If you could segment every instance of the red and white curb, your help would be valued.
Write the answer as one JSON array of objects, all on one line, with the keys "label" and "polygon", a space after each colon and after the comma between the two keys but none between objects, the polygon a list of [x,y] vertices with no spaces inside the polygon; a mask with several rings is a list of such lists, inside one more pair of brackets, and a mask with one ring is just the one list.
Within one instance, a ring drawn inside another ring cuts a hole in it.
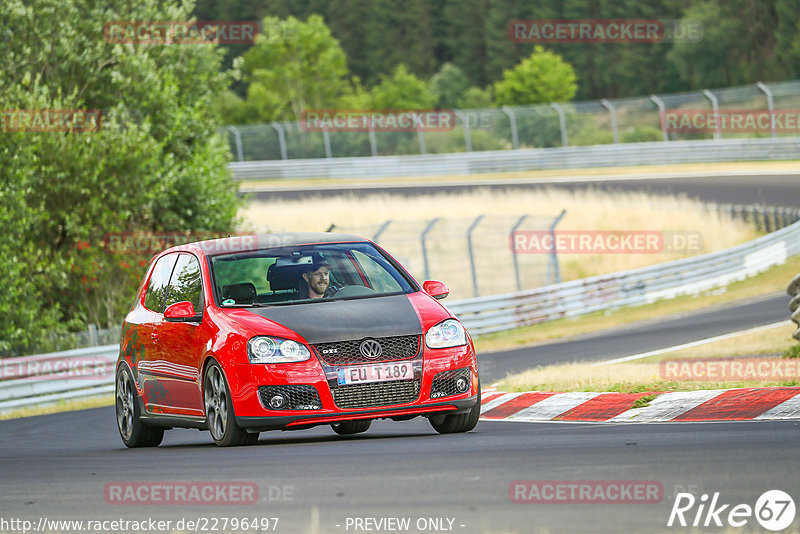
[{"label": "red and white curb", "polygon": [[[800,419],[800,387],[746,388],[665,393],[654,392],[642,393],[605,393],[583,392],[562,393],[546,392],[504,393],[490,387],[482,390],[481,419],[532,422],[559,421],[622,422],[712,421]],[[631,408],[637,400],[650,395],[657,395],[646,407]]]}]

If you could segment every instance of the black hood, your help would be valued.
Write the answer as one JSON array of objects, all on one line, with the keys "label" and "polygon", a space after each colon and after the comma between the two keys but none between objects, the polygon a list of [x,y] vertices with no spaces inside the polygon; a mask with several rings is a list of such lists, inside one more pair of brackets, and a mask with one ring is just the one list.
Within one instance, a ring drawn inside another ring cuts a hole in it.
[{"label": "black hood", "polygon": [[367,337],[384,337],[422,334],[422,328],[416,312],[405,294],[390,296],[348,300],[313,302],[291,305],[260,308],[249,308],[248,311],[278,323],[300,334],[311,344],[360,339]]}]

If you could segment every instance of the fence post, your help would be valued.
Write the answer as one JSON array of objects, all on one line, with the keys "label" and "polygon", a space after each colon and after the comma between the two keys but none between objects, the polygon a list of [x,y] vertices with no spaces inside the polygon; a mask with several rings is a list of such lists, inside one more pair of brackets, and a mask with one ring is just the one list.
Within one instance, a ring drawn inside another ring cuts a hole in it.
[{"label": "fence post", "polygon": [[332,158],[332,153],[329,133],[327,125],[323,125],[323,137],[326,156],[328,159]]},{"label": "fence post", "polygon": [[764,222],[764,228],[766,233],[771,233],[772,227],[769,213],[770,209],[765,206],[761,207],[761,212]]},{"label": "fence post", "polygon": [[773,94],[769,88],[763,83],[759,81],[756,85],[760,90],[764,92],[767,98],[767,102],[768,108],[770,115],[771,133],[773,139],[776,138],[776,132],[774,110]]},{"label": "fence post", "polygon": [[717,127],[714,136],[715,140],[721,139],[721,126],[719,118],[719,112],[718,101],[716,97],[713,93],[707,89],[703,89],[703,94],[711,101]]},{"label": "fence post", "polygon": [[609,111],[611,122],[613,143],[618,145],[619,141],[618,132],[615,107],[613,105],[610,101],[604,98],[599,102]]},{"label": "fence post", "polygon": [[510,107],[506,106],[502,106],[501,110],[507,115],[509,119],[512,138],[512,144],[515,150],[519,148],[519,143],[518,132],[515,115],[513,111]]},{"label": "fence post", "polygon": [[479,295],[478,286],[474,255],[472,239],[472,233],[485,215],[479,215],[472,223],[467,232],[468,249],[472,276],[474,297],[478,297]]},{"label": "fence post", "polygon": [[279,146],[282,160],[287,160],[287,150],[286,145],[285,134],[283,126],[276,122],[271,122],[271,126],[277,131],[279,140]]},{"label": "fence post", "polygon": [[562,142],[562,146],[567,147],[568,143],[565,114],[563,107],[557,103],[551,103],[551,106],[555,109],[559,116],[559,121],[560,125]]},{"label": "fence post", "polygon": [[236,149],[237,157],[238,161],[244,161],[243,154],[242,143],[240,131],[235,127],[229,125],[227,129],[233,133],[235,138]]},{"label": "fence post", "polygon": [[377,156],[377,146],[375,133],[373,123],[371,118],[368,119],[369,131],[368,129],[369,134],[369,138],[371,153],[373,157]]},{"label": "fence post", "polygon": [[471,140],[468,115],[467,117],[462,111],[456,110],[455,111],[456,116],[460,118],[462,122],[464,129],[464,136],[466,151],[471,153],[472,149]]},{"label": "fence post", "polygon": [[420,236],[422,248],[424,266],[425,276],[426,280],[430,279],[429,265],[428,261],[426,245],[426,237],[428,233],[438,221],[440,219],[437,217],[431,220],[423,231]]},{"label": "fence post", "polygon": [[425,142],[424,133],[422,129],[421,122],[417,122],[417,129],[418,139],[420,150],[420,155],[426,155],[426,146]]},{"label": "fence post", "polygon": [[669,137],[668,132],[666,126],[666,109],[664,101],[654,94],[650,96],[650,100],[654,102],[657,106],[659,110],[660,120],[661,129],[664,142],[669,142]]},{"label": "fence post", "polygon": [[[559,223],[566,213],[566,209],[562,209],[562,212],[557,216],[549,227],[549,231],[552,245],[548,261],[547,274],[548,283],[561,283],[561,278],[560,268],[559,264],[556,245],[556,241],[554,232],[556,227]],[[551,273],[553,276],[555,282],[551,282]]]},{"label": "fence post", "polygon": [[93,347],[98,346],[98,337],[97,328],[95,324],[91,323],[88,326],[88,346]]},{"label": "fence post", "polygon": [[385,231],[392,221],[391,219],[387,220],[386,220],[374,235],[372,239],[372,241],[376,242],[377,243],[380,237],[384,231]]},{"label": "fence post", "polygon": [[514,234],[526,219],[528,216],[527,214],[520,217],[512,228],[509,234],[509,238],[512,254],[515,276],[517,291],[521,291],[521,283],[516,246],[514,239]]}]

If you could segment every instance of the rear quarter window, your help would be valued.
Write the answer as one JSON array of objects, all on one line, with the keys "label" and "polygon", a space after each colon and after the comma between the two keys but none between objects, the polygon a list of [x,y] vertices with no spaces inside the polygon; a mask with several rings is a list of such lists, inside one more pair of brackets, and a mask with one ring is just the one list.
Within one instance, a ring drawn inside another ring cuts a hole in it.
[{"label": "rear quarter window", "polygon": [[158,313],[163,313],[165,307],[165,294],[168,287],[169,280],[178,256],[177,254],[170,254],[159,259],[154,267],[149,281],[144,303],[146,308]]}]

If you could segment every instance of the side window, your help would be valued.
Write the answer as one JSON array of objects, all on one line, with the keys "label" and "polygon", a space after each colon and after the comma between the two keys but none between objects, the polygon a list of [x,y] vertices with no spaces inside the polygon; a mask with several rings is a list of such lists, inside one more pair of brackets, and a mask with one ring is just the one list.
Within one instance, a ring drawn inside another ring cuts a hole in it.
[{"label": "side window", "polygon": [[166,300],[165,308],[177,302],[187,301],[191,302],[198,313],[202,310],[202,286],[200,266],[196,257],[189,254],[181,254],[173,271]]},{"label": "side window", "polygon": [[145,298],[145,306],[149,309],[162,314],[165,308],[164,301],[165,294],[172,271],[178,256],[177,254],[170,254],[159,259],[154,268],[149,282]]}]

